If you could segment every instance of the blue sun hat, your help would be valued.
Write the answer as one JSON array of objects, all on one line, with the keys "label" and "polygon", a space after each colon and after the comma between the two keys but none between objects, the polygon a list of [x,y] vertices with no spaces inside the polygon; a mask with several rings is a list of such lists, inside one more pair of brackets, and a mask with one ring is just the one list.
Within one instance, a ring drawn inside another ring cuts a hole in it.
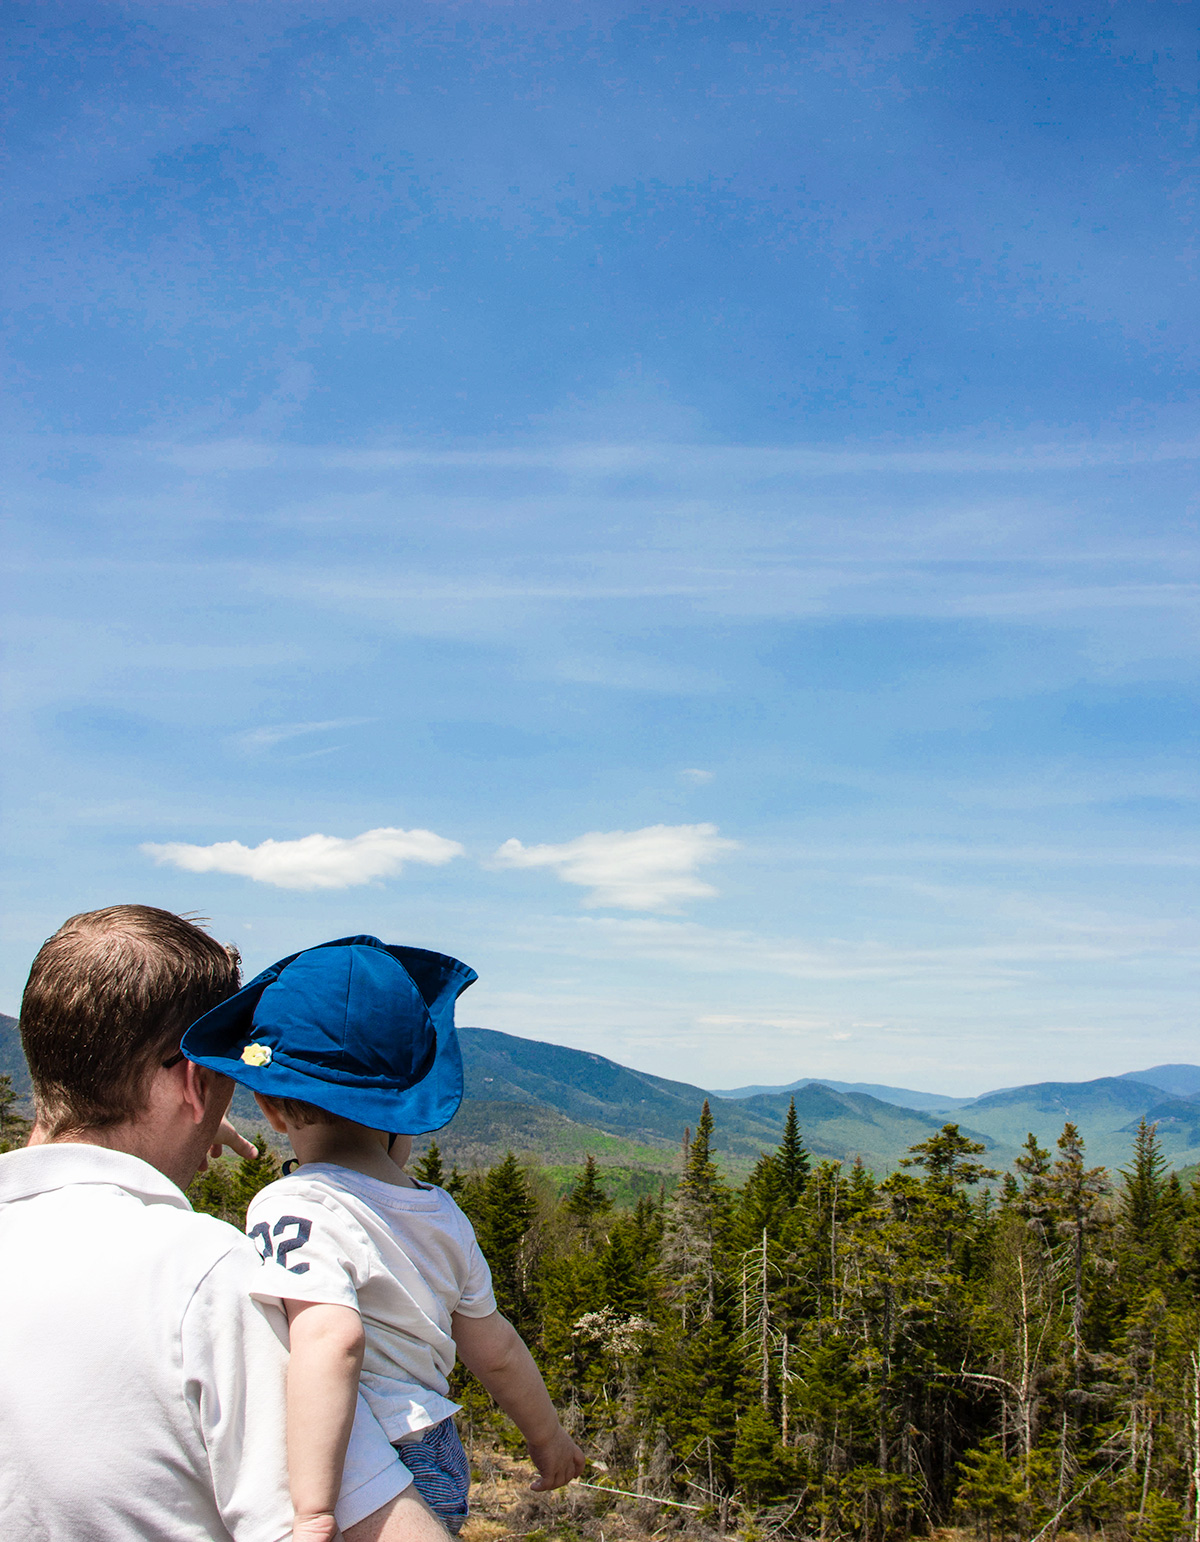
[{"label": "blue sun hat", "polygon": [[187,1059],[221,1073],[266,1096],[301,1100],[370,1128],[416,1135],[443,1128],[457,1110],[463,1095],[462,1061],[453,1018],[455,1000],[478,976],[457,959],[422,949],[387,945],[372,935],[337,939],[279,960],[188,1028],[180,1046]]}]

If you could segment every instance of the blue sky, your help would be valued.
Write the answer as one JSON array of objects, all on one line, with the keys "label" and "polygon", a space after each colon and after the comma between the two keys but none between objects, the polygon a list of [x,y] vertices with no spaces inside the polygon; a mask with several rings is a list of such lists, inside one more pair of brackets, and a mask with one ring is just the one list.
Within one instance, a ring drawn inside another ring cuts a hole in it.
[{"label": "blue sky", "polygon": [[32,952],[68,912],[125,899],[203,913],[254,969],[300,946],[359,930],[459,954],[480,970],[460,1020],[588,1048],[654,1072],[717,1087],[819,1074],[957,1091],[1200,1058],[1196,1040],[1196,425],[1194,22],[1183,4],[1110,7],[313,5],[8,5],[6,464],[6,866],[0,1008],[14,1012]]}]

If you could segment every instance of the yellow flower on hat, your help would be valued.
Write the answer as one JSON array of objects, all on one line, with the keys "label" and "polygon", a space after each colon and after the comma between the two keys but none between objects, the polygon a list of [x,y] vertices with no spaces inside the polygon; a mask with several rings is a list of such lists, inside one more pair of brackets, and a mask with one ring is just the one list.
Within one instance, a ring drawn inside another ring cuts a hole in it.
[{"label": "yellow flower on hat", "polygon": [[253,1066],[265,1066],[271,1062],[273,1053],[271,1047],[267,1045],[253,1043],[246,1046],[240,1057],[243,1063]]}]

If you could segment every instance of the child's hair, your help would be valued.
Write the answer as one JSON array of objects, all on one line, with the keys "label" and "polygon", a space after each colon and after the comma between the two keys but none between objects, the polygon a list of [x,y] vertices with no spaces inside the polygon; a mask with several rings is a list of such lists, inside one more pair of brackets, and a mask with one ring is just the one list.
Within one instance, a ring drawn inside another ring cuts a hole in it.
[{"label": "child's hair", "polygon": [[300,1128],[315,1125],[334,1125],[345,1122],[341,1117],[310,1103],[298,1099],[270,1097],[263,1094],[263,1100],[270,1103],[287,1120]]}]

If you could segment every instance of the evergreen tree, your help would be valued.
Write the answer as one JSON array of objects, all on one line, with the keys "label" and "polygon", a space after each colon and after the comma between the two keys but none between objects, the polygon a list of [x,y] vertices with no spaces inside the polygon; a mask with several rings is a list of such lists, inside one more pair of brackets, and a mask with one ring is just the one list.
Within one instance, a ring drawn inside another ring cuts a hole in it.
[{"label": "evergreen tree", "polygon": [[568,1193],[563,1203],[564,1211],[584,1224],[591,1223],[612,1210],[612,1200],[599,1183],[595,1158],[590,1153],[586,1158],[585,1166],[579,1178]]},{"label": "evergreen tree", "polygon": [[244,1207],[239,1207],[234,1195],[233,1171],[229,1164],[222,1160],[209,1161],[206,1171],[199,1173],[187,1190],[187,1196],[194,1210],[200,1213],[211,1215],[241,1229],[245,1213]]},{"label": "evergreen tree", "polygon": [[1072,1366],[1075,1389],[1082,1387],[1082,1373],[1085,1264],[1088,1238],[1102,1225],[1100,1202],[1112,1189],[1106,1170],[1101,1167],[1085,1168],[1084,1163],[1085,1144],[1076,1126],[1068,1120],[1056,1144],[1060,1153],[1050,1174],[1050,1193],[1062,1231],[1070,1245],[1072,1306]]},{"label": "evergreen tree", "polygon": [[18,1096],[12,1085],[11,1076],[3,1073],[0,1077],[0,1153],[24,1147],[32,1128],[31,1121],[20,1112]]},{"label": "evergreen tree", "polygon": [[679,1190],[689,1199],[703,1205],[713,1204],[721,1186],[711,1149],[711,1142],[714,1125],[709,1102],[705,1099],[694,1139],[685,1142],[685,1155],[684,1168]]},{"label": "evergreen tree", "polygon": [[429,1147],[413,1166],[413,1174],[419,1181],[438,1187],[444,1186],[445,1175],[440,1150],[436,1141],[431,1141]]},{"label": "evergreen tree", "polygon": [[523,1257],[524,1244],[533,1216],[533,1204],[526,1173],[510,1150],[502,1161],[487,1172],[479,1198],[478,1213],[472,1216],[480,1246],[490,1265],[499,1310],[521,1327],[529,1320],[531,1304]]},{"label": "evergreen tree", "polygon": [[235,1223],[240,1227],[244,1225],[247,1210],[251,1201],[258,1192],[281,1176],[281,1166],[277,1153],[264,1141],[262,1148],[256,1156],[240,1160],[236,1169],[232,1173],[230,1183],[230,1202],[235,1215]]},{"label": "evergreen tree", "polygon": [[[962,1520],[997,1542],[1065,1529],[1132,1542],[1181,1542],[1196,1529],[1195,1475],[1199,1472],[1200,1187],[1187,1193],[1165,1169],[1152,1127],[1140,1131],[1116,1199],[1103,1168],[1088,1167],[1077,1129],[1066,1127],[1053,1159],[1031,1136],[993,1204],[978,1145],[951,1124],[911,1149],[908,1167],[878,1183],[865,1164],[818,1163],[786,1198],[780,1149],[762,1156],[740,1189],[730,1189],[714,1158],[712,1110],[706,1108],[686,1146],[678,1187],[625,1211],[607,1203],[602,1167],[588,1163],[560,1202],[537,1190],[512,1153],[488,1172],[452,1176],[492,1263],[502,1307],[517,1319],[573,1432],[606,1463],[611,1486],[704,1503],[715,1525],[785,1541],[897,1542]],[[460,1376],[455,1391],[476,1431],[509,1440],[480,1391]],[[218,1164],[205,1192],[216,1209],[229,1206],[229,1164]]]},{"label": "evergreen tree", "polygon": [[962,1135],[957,1123],[946,1123],[936,1134],[909,1148],[910,1155],[901,1159],[901,1167],[923,1167],[932,1186],[948,1194],[1000,1176],[998,1172],[970,1159],[986,1151],[985,1145]]},{"label": "evergreen tree", "polygon": [[604,1302],[625,1317],[647,1311],[646,1259],[638,1255],[631,1244],[630,1231],[626,1226],[618,1224],[612,1228],[598,1259],[599,1277]]},{"label": "evergreen tree", "polygon": [[1120,1198],[1120,1219],[1130,1243],[1146,1261],[1160,1257],[1165,1241],[1162,1231],[1167,1185],[1166,1172],[1167,1164],[1157,1137],[1157,1124],[1148,1124],[1144,1116],[1140,1119],[1134,1141],[1132,1166],[1120,1170],[1124,1182]]},{"label": "evergreen tree", "polygon": [[811,1164],[809,1153],[802,1142],[793,1095],[790,1101],[784,1127],[784,1134],[775,1156],[780,1188],[785,1203],[792,1206],[797,1202],[809,1178]]}]

